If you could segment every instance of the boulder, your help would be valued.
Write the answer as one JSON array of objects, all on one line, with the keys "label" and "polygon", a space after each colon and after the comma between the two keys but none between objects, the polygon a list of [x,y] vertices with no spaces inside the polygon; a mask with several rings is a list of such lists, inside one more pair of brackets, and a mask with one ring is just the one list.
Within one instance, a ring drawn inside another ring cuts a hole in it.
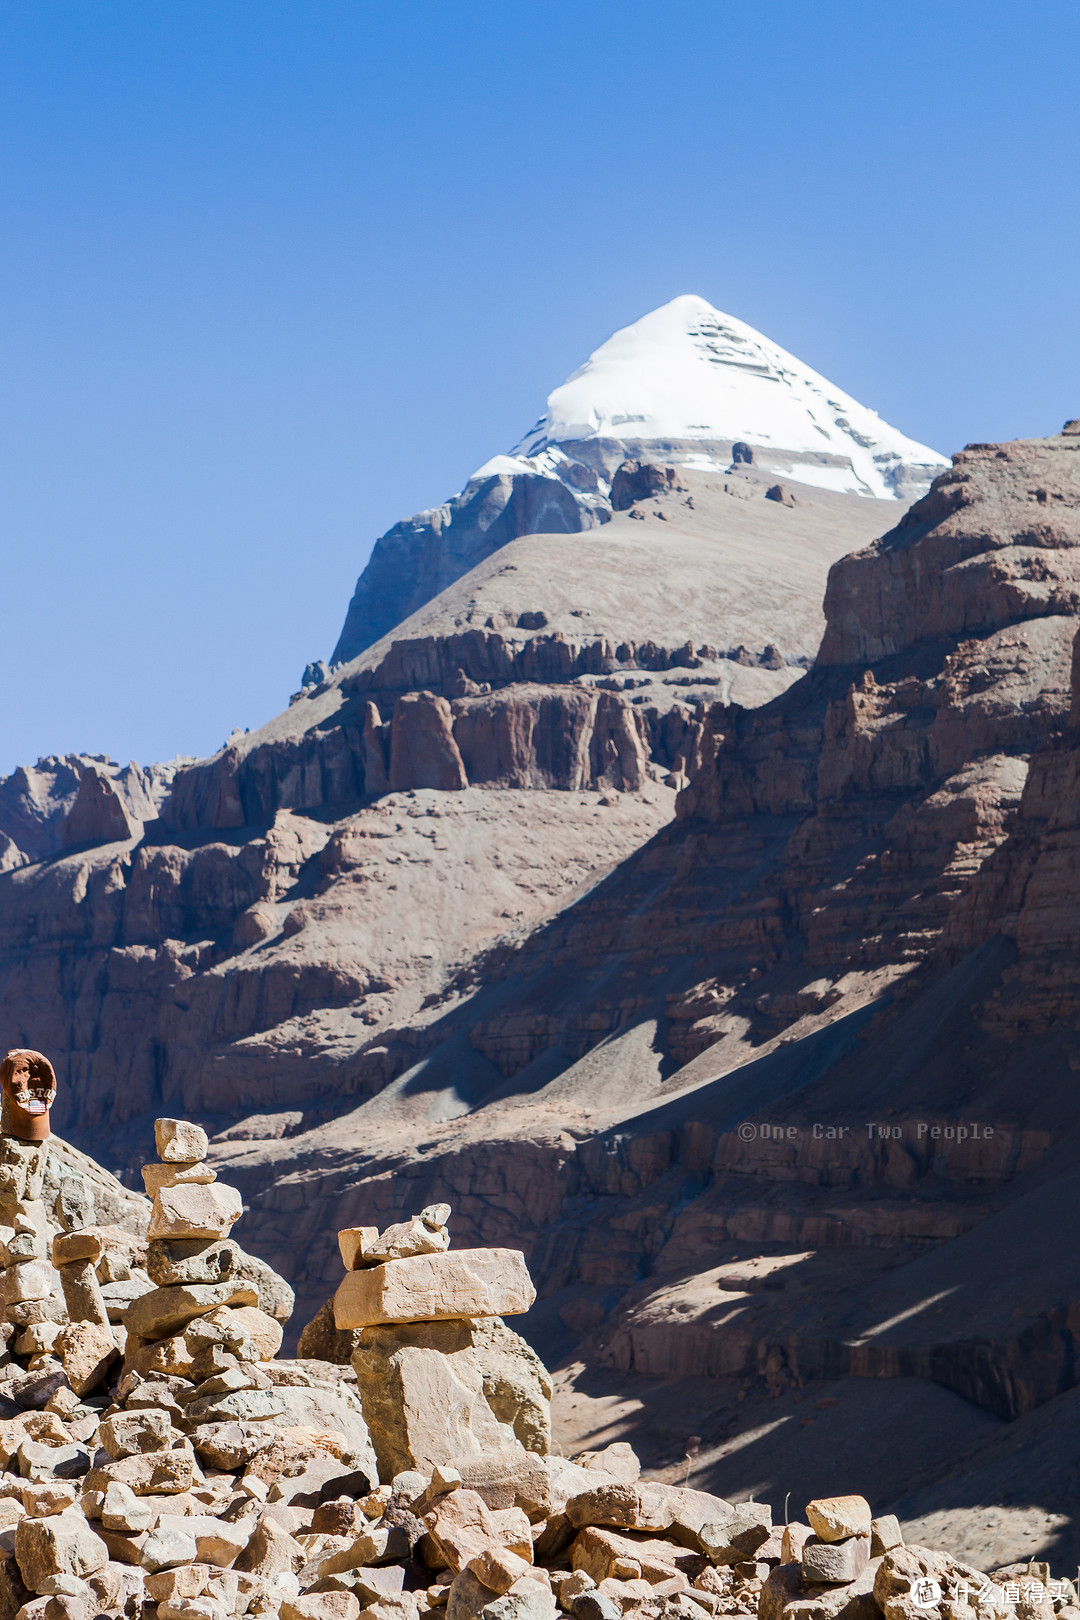
[{"label": "boulder", "polygon": [[497,1419],[511,1429],[523,1449],[547,1456],[551,1449],[551,1400],[553,1389],[551,1379],[543,1363],[529,1344],[503,1322],[500,1316],[480,1318],[474,1323],[473,1340],[481,1366],[484,1394]]},{"label": "boulder", "polygon": [[187,1184],[161,1188],[155,1196],[148,1232],[148,1239],[186,1239],[202,1237],[208,1239],[224,1237],[243,1212],[242,1196],[233,1188],[216,1183],[212,1185]]},{"label": "boulder", "polygon": [[864,1535],[853,1535],[842,1540],[824,1541],[815,1536],[806,1541],[803,1552],[802,1565],[804,1579],[820,1583],[851,1583],[866,1569],[870,1559],[870,1537],[868,1533]]},{"label": "boulder", "polygon": [[446,1620],[555,1620],[556,1610],[554,1596],[546,1582],[527,1578],[518,1581],[502,1595],[495,1594],[470,1570],[464,1570],[452,1583],[447,1601]]},{"label": "boulder", "polygon": [[23,1581],[30,1591],[41,1592],[50,1577],[63,1574],[84,1578],[109,1563],[108,1551],[103,1542],[92,1531],[81,1513],[73,1511],[44,1518],[23,1518],[16,1527],[14,1539],[15,1558]]},{"label": "boulder", "polygon": [[509,1549],[528,1562],[532,1563],[532,1541],[528,1518],[521,1509],[489,1510],[478,1494],[463,1487],[446,1495],[425,1518],[424,1522],[436,1552],[448,1568],[456,1575],[473,1559],[490,1549]]},{"label": "boulder", "polygon": [[[499,1424],[484,1394],[482,1366],[473,1341],[473,1324],[464,1320],[371,1327],[362,1334],[353,1358],[363,1411],[382,1477],[390,1480],[405,1469],[418,1469],[427,1478],[436,1464],[462,1465],[463,1460],[503,1451],[513,1436]],[[414,1260],[394,1263],[412,1266]]]},{"label": "boulder", "polygon": [[383,1323],[431,1322],[440,1320],[525,1313],[536,1298],[522,1252],[514,1249],[490,1248],[421,1255],[347,1273],[335,1296],[335,1318],[338,1328],[364,1328]]}]

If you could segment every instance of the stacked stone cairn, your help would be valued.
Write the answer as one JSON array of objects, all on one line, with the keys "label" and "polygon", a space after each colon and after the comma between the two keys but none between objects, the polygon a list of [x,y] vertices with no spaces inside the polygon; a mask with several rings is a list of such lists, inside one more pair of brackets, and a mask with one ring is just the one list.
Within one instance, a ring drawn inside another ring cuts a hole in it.
[{"label": "stacked stone cairn", "polygon": [[[83,1190],[67,1186],[49,1267],[38,1170],[29,1160],[4,1187],[6,1312],[12,1332],[61,1323],[57,1336],[32,1335],[31,1363],[3,1383],[0,1424],[0,1620],[225,1620],[246,1615],[316,1620],[554,1620],[558,1611],[577,1620],[692,1620],[753,1613],[770,1620],[925,1620],[923,1583],[939,1584],[942,1620],[1054,1620],[1051,1600],[979,1607],[982,1576],[943,1554],[904,1545],[896,1519],[876,1518],[860,1496],[812,1501],[805,1523],[773,1527],[769,1507],[641,1478],[637,1457],[624,1442],[568,1460],[550,1454],[549,1379],[532,1351],[501,1319],[529,1307],[534,1290],[518,1250],[449,1250],[446,1204],[385,1230],[354,1228],[340,1234],[347,1273],[335,1299],[340,1333],[349,1335],[353,1364],[279,1359],[283,1283],[236,1246],[229,1232],[242,1211],[238,1194],[214,1180],[202,1130],[182,1120],[157,1121],[158,1162],[143,1173],[153,1199],[144,1269],[118,1323],[96,1255],[109,1252]],[[1073,1588],[1062,1582],[1061,1619],[1080,1620]]]}]

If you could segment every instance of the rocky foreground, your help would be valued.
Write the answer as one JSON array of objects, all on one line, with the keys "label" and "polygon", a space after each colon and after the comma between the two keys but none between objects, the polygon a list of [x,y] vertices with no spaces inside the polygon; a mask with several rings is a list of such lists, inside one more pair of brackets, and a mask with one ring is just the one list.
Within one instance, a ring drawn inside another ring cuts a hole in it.
[{"label": "rocky foreground", "polygon": [[856,1495],[810,1501],[806,1520],[773,1526],[770,1506],[643,1479],[633,1448],[619,1442],[571,1461],[551,1453],[550,1380],[535,1355],[501,1318],[528,1311],[536,1296],[520,1250],[451,1250],[445,1204],[381,1231],[370,1225],[339,1233],[346,1273],[334,1301],[334,1331],[349,1338],[353,1364],[277,1359],[288,1303],[273,1272],[253,1270],[230,1234],[243,1204],[206,1164],[207,1136],[196,1124],[161,1118],[155,1127],[160,1161],[143,1168],[151,1209],[57,1142],[32,1144],[0,1136],[5,1335],[0,1427],[0,1620],[87,1620],[100,1615],[156,1620],[220,1620],[248,1614],[299,1620],[423,1620],[553,1620],[557,1609],[579,1620],[759,1614],[763,1620],[913,1620],[936,1613],[948,1620],[995,1615],[1037,1620],[1080,1615],[1074,1587],[1041,1565],[984,1574],[944,1554],[905,1544],[899,1524]]}]

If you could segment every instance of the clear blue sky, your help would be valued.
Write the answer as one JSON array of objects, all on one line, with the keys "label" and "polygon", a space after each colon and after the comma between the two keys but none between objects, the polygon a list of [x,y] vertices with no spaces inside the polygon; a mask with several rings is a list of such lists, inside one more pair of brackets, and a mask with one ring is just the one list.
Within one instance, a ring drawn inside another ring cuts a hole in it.
[{"label": "clear blue sky", "polygon": [[308,658],[329,654],[370,543],[392,521],[454,493],[475,467],[532,425],[548,392],[613,330],[685,290],[749,321],[909,433],[948,452],[964,442],[1053,431],[1080,410],[1079,9],[1071,4],[669,0],[296,0],[7,0],[0,14],[1,513],[7,642],[0,768],[74,748],[146,760],[214,750],[234,725],[255,726],[283,707]]}]

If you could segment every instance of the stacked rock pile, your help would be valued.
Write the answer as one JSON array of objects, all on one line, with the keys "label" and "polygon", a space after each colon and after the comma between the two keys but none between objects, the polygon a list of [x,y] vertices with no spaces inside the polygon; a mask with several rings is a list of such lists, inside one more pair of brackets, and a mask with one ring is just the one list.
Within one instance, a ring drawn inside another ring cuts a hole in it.
[{"label": "stacked rock pile", "polygon": [[333,1301],[337,1329],[355,1334],[352,1362],[381,1476],[389,1479],[410,1468],[426,1475],[439,1463],[467,1467],[471,1458],[502,1451],[547,1453],[550,1449],[550,1381],[544,1367],[526,1342],[504,1325],[503,1316],[527,1312],[536,1297],[521,1251],[501,1248],[449,1251],[449,1205],[439,1204],[381,1233],[374,1227],[349,1228],[338,1234],[346,1275]]},{"label": "stacked rock pile", "polygon": [[3,1133],[0,1137],[0,1260],[3,1264],[5,1350],[0,1358],[0,1399],[18,1402],[20,1389],[52,1392],[58,1374],[65,1374],[78,1395],[93,1389],[124,1347],[125,1333],[119,1321],[128,1303],[153,1284],[138,1263],[144,1254],[145,1201],[137,1199],[57,1138],[30,1143]]},{"label": "stacked rock pile", "polygon": [[[574,1620],[693,1620],[753,1613],[774,1620],[922,1620],[927,1581],[940,1596],[938,1620],[1080,1619],[1072,1587],[1014,1604],[985,1596],[979,1575],[943,1554],[903,1545],[899,1526],[854,1496],[809,1503],[806,1523],[773,1527],[769,1507],[752,1501],[734,1505],[704,1491],[641,1480],[637,1457],[624,1443],[568,1460],[551,1455],[547,1373],[498,1313],[525,1311],[534,1295],[522,1255],[512,1250],[450,1251],[445,1204],[382,1232],[363,1227],[340,1234],[347,1274],[336,1296],[341,1330],[353,1336],[354,1367],[276,1359],[283,1334],[230,1235],[241,1201],[206,1165],[206,1136],[183,1120],[157,1122],[160,1162],[144,1172],[154,1199],[146,1258],[147,1289],[125,1307],[123,1325],[84,1317],[75,1326],[113,1336],[94,1373],[105,1393],[79,1392],[61,1362],[28,1382],[11,1381],[0,1428],[0,1620],[229,1620],[245,1616],[306,1620],[553,1620],[560,1611]],[[101,1318],[94,1287],[97,1230],[70,1188],[54,1250],[65,1298]],[[21,1183],[8,1270],[45,1263],[30,1183]]]}]

